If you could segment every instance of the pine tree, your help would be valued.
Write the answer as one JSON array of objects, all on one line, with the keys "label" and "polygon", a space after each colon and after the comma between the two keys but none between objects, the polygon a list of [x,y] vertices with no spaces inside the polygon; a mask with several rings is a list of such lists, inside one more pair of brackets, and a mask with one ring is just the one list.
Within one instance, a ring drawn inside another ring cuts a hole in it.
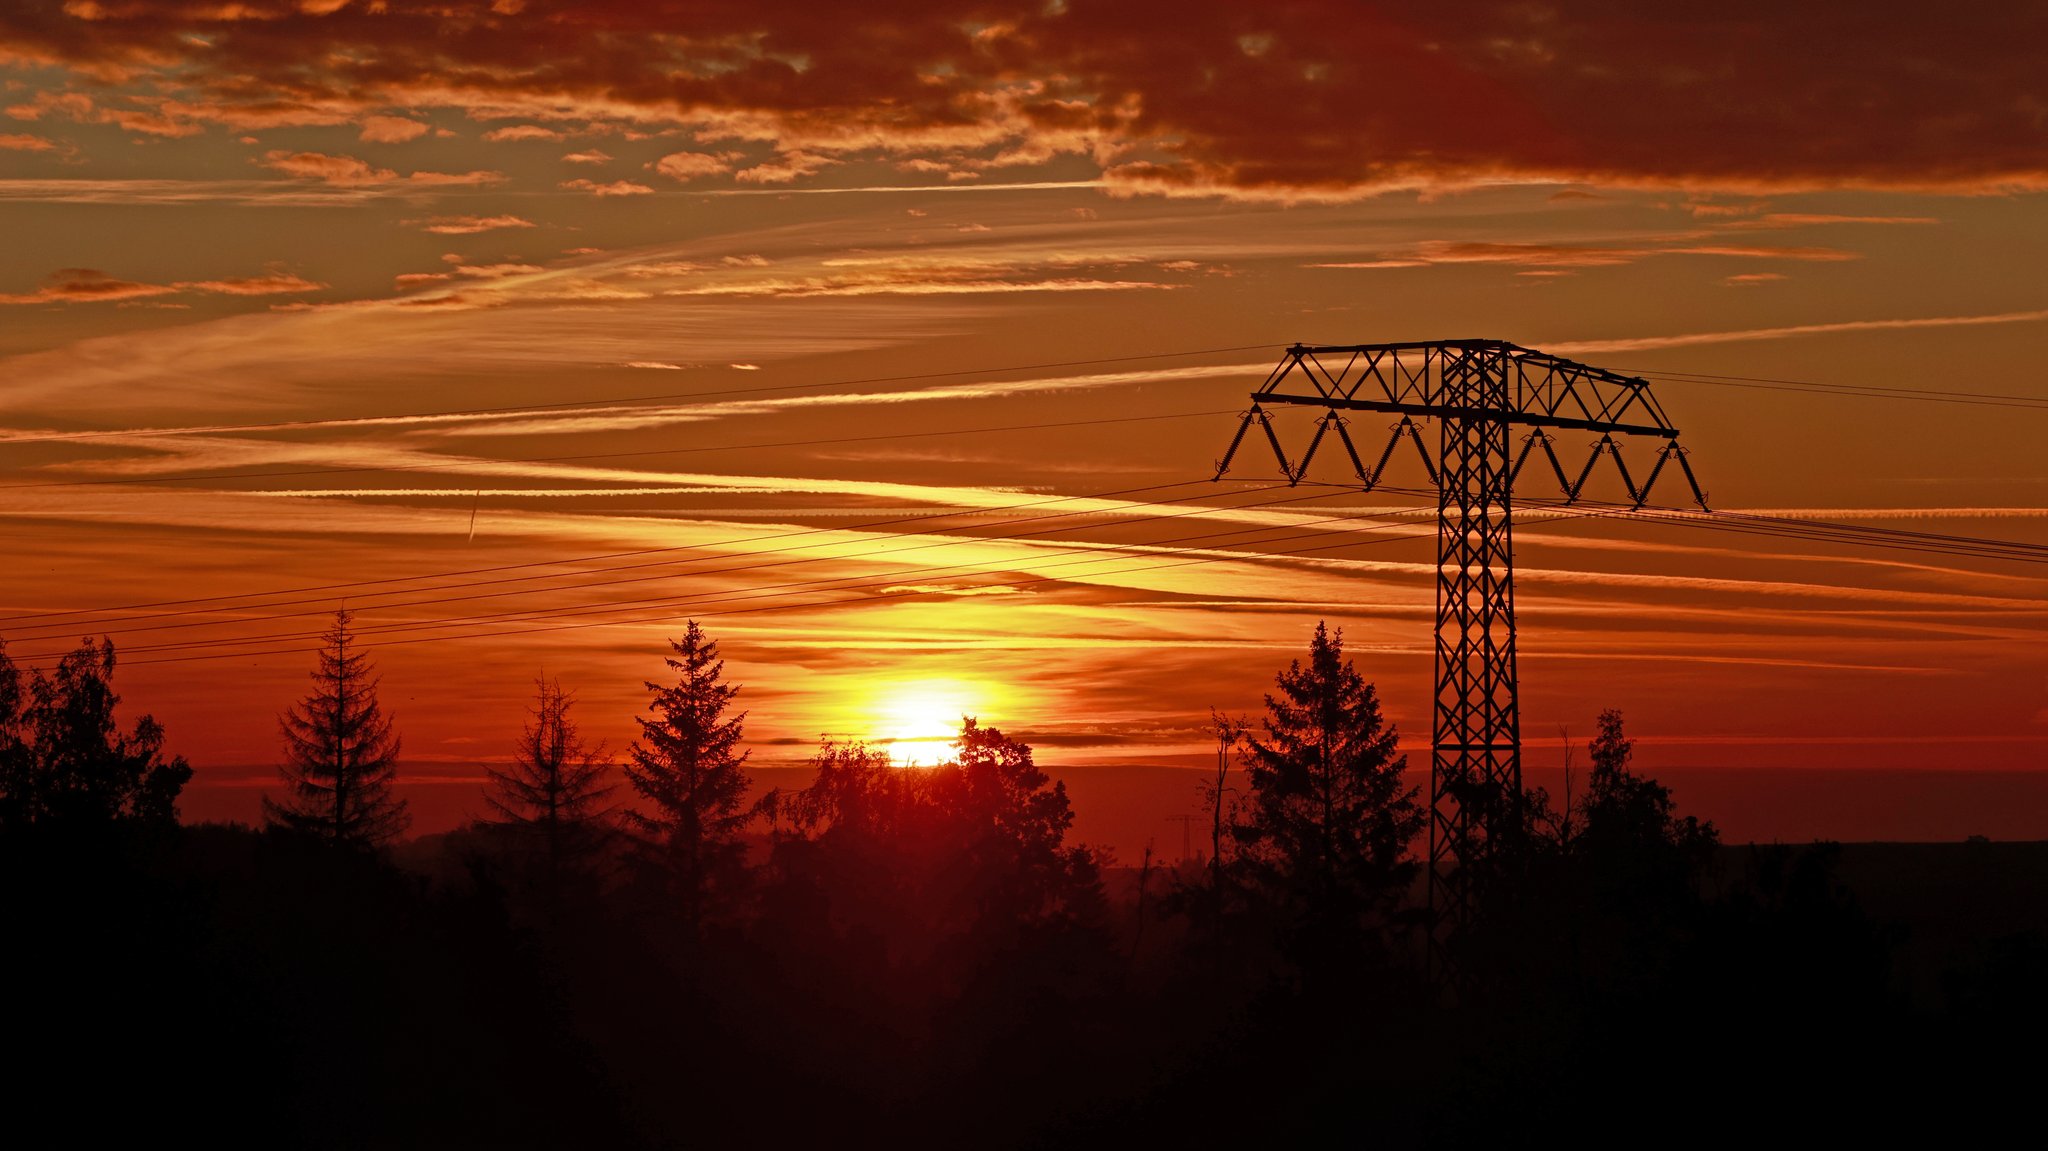
[{"label": "pine tree", "polygon": [[750,816],[743,802],[751,781],[743,766],[749,754],[738,749],[746,713],[726,714],[741,687],[723,682],[723,662],[697,622],[691,620],[681,641],[671,640],[674,657],[664,661],[679,676],[673,687],[649,682],[651,718],[638,718],[643,738],[634,744],[624,774],[650,809],[628,813],[629,821],[648,838],[652,858],[667,875],[679,900],[684,930],[693,936],[744,876],[744,846],[737,837]]},{"label": "pine tree", "polygon": [[1290,916],[1304,943],[1328,956],[1367,943],[1384,927],[1418,869],[1405,850],[1425,824],[1414,788],[1404,787],[1405,756],[1397,754],[1397,733],[1382,717],[1375,690],[1342,655],[1342,635],[1318,623],[1306,665],[1297,660],[1275,678],[1279,694],[1265,696],[1264,736],[1248,738],[1246,756],[1253,802],[1234,834],[1244,849],[1243,867],[1254,887]]},{"label": "pine tree", "polygon": [[533,840],[540,876],[551,887],[579,871],[606,837],[610,810],[604,802],[616,789],[604,779],[612,764],[601,745],[588,744],[570,713],[575,698],[555,681],[537,677],[535,702],[516,746],[512,765],[506,770],[485,768],[491,784],[484,799],[502,817],[497,822]]},{"label": "pine tree", "polygon": [[405,801],[391,795],[401,743],[377,699],[379,681],[367,656],[352,649],[352,612],[338,609],[311,674],[316,688],[279,717],[285,760],[279,769],[287,790],[282,800],[264,797],[264,810],[271,825],[317,836],[334,844],[368,848],[378,846],[400,835],[410,823]]}]

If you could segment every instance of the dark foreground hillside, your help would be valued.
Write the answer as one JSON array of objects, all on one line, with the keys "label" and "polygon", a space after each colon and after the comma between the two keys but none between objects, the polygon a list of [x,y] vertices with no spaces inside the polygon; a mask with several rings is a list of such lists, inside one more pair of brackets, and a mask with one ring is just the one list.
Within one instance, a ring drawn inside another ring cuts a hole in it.
[{"label": "dark foreground hillside", "polygon": [[917,963],[872,936],[814,934],[796,893],[693,953],[613,895],[539,916],[479,868],[443,868],[439,880],[274,833],[211,826],[86,841],[15,835],[6,840],[9,1109],[74,1143],[130,1134],[283,1146],[1009,1146],[1231,1138],[1293,1144],[1340,1138],[1397,1146],[1476,1144],[1564,1129],[1595,1145],[1697,1133],[1718,1140],[1941,1128],[1956,1136],[2013,1110],[2031,1089],[2026,1050],[2048,1019],[2048,844],[1856,845],[1809,848],[1722,848],[1705,910],[1686,924],[1620,926],[1588,918],[1573,961],[1537,929],[1462,1007],[1438,1009],[1394,958],[1336,971],[1278,965],[1249,949],[1209,952],[1172,910],[1171,876],[1149,876],[1144,916],[1126,871],[1095,928],[1012,937],[991,951]]}]

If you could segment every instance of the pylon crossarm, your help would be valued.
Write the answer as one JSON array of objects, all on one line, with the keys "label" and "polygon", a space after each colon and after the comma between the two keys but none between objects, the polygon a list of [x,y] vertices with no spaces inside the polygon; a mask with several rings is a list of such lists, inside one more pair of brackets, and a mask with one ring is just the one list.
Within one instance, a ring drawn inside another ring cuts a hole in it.
[{"label": "pylon crossarm", "polygon": [[[1295,345],[1287,349],[1281,367],[1269,376],[1259,397],[1277,402],[1302,403],[1386,411],[1401,414],[1503,419],[1523,425],[1670,437],[1676,433],[1646,381],[1497,340],[1458,340],[1422,343],[1330,346]],[[1463,384],[1450,376],[1475,369],[1486,371],[1506,387],[1483,413],[1460,410]],[[1297,366],[1312,386],[1287,395],[1278,389]]]},{"label": "pylon crossarm", "polygon": [[1580,430],[1671,438],[1677,434],[1675,430],[1650,424],[1628,423],[1600,419],[1523,413],[1438,403],[1389,401],[1348,398],[1337,395],[1312,395],[1265,389],[1251,397],[1258,402],[1285,405],[1316,405],[1348,410],[1367,410],[1414,416],[1456,419],[1502,419],[1511,424],[1566,430]]}]

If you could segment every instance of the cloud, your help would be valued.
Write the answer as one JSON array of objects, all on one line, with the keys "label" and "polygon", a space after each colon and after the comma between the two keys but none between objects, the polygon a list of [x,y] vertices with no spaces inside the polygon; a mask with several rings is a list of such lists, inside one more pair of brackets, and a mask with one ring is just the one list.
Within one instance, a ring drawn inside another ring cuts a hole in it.
[{"label": "cloud", "polygon": [[0,304],[30,304],[56,302],[105,302],[138,299],[173,294],[179,289],[168,285],[157,285],[121,280],[94,269],[68,268],[53,272],[35,292],[23,294],[0,294]]},{"label": "cloud", "polygon": [[722,155],[687,151],[665,155],[653,163],[652,168],[658,173],[683,182],[706,176],[726,174],[732,170],[730,159]]},{"label": "cloud", "polygon": [[486,170],[475,170],[464,173],[449,173],[425,171],[415,171],[404,178],[409,185],[434,186],[479,186],[500,183],[506,178],[502,172]]},{"label": "cloud", "polygon": [[390,169],[378,168],[356,157],[284,150],[269,150],[256,163],[289,176],[346,188],[360,188],[404,184],[430,186],[470,186],[500,182],[505,178],[502,173],[491,171],[473,171],[465,173],[447,173],[419,171],[404,176]]},{"label": "cloud", "polygon": [[1782,281],[1788,277],[1779,273],[1760,272],[1731,275],[1721,281],[1726,286],[1742,287]]},{"label": "cloud", "polygon": [[270,150],[259,161],[260,165],[293,177],[314,180],[345,187],[352,187],[392,183],[401,179],[398,173],[387,169],[379,169],[358,158],[309,152],[292,152],[285,150]]},{"label": "cloud", "polygon": [[652,194],[654,189],[645,185],[623,180],[605,183],[596,182],[588,179],[579,178],[558,184],[564,190],[582,191],[598,197],[617,197]]},{"label": "cloud", "polygon": [[180,179],[66,178],[62,179],[0,179],[0,201],[90,204],[138,204],[165,205],[219,202],[256,205],[314,207],[341,207],[359,204],[380,194],[368,188],[306,183],[294,180],[186,180]]},{"label": "cloud", "polygon": [[482,216],[441,216],[405,221],[408,225],[421,227],[423,231],[434,234],[455,235],[474,234],[494,230],[531,228],[537,226],[532,222],[514,215]]},{"label": "cloud", "polygon": [[0,134],[0,150],[14,151],[45,152],[57,150],[60,146],[46,138],[29,134]]},{"label": "cloud", "polygon": [[1183,285],[1141,280],[1110,280],[1070,276],[1027,276],[1009,279],[906,273],[874,272],[856,274],[734,281],[665,290],[664,297],[735,297],[794,298],[937,295],[978,295],[1051,292],[1093,292],[1146,290],[1176,290]]},{"label": "cloud", "polygon": [[258,277],[180,282],[175,285],[178,289],[228,295],[251,296],[294,294],[323,290],[329,285],[304,278],[295,274],[276,272]]},{"label": "cloud", "polygon": [[453,269],[456,274],[478,279],[494,279],[514,276],[535,274],[544,271],[541,266],[524,263],[507,262],[487,265],[475,265],[459,264]]},{"label": "cloud", "polygon": [[396,143],[409,141],[427,133],[431,129],[428,124],[402,117],[383,115],[371,115],[363,120],[359,139],[366,142],[379,143]]},{"label": "cloud", "polygon": [[38,121],[47,115],[87,123],[113,124],[128,131],[165,138],[187,137],[203,133],[206,126],[192,115],[204,109],[155,95],[130,93],[114,106],[98,105],[91,97],[79,92],[58,92],[45,90],[37,92],[30,102],[7,107],[6,113],[16,120]]},{"label": "cloud", "polygon": [[522,124],[492,130],[485,133],[482,138],[490,142],[542,141],[560,141],[566,138],[566,134],[556,130],[532,124]]},{"label": "cloud", "polygon": [[257,296],[304,293],[326,289],[327,285],[285,272],[272,272],[264,276],[154,284],[118,279],[96,269],[70,268],[54,271],[34,293],[0,294],[0,304],[14,305],[77,302],[124,302],[189,292],[241,296]]},{"label": "cloud", "polygon": [[734,178],[741,182],[768,184],[784,184],[815,173],[835,163],[832,158],[801,151],[790,151],[779,156],[776,160],[734,172]]},{"label": "cloud", "polygon": [[1756,230],[1838,225],[1903,226],[1935,225],[1941,222],[1938,218],[1923,216],[1867,216],[1836,214],[1767,212],[1752,217],[1728,220],[1720,223],[1720,227],[1731,230],[1751,229]]},{"label": "cloud", "polygon": [[1548,350],[1562,354],[1577,354],[1645,350],[1721,343],[1784,339],[1812,335],[1826,335],[1853,332],[1995,325],[2048,321],[2048,309],[2030,311],[1960,316],[1848,321],[1716,332],[1595,340],[1552,342],[1544,344]]},{"label": "cloud", "polygon": [[600,150],[592,149],[590,150],[570,153],[563,155],[562,160],[568,163],[598,165],[609,163],[614,157]]},{"label": "cloud", "polygon": [[1859,254],[1833,248],[1686,242],[1624,246],[1570,244],[1426,241],[1403,250],[1380,254],[1366,260],[1314,263],[1308,267],[1335,269],[1405,268],[1445,264],[1492,264],[1554,268],[1583,268],[1627,265],[1655,256],[1678,255],[1822,262],[1857,260]]}]

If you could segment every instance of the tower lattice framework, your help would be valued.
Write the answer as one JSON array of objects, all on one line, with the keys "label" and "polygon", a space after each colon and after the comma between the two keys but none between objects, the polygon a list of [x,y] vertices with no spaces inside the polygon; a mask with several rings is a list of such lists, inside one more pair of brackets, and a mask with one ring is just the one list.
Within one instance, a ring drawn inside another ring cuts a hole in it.
[{"label": "tower lattice framework", "polygon": [[[1290,347],[1259,390],[1216,470],[1220,480],[1254,425],[1259,426],[1289,484],[1301,483],[1320,449],[1334,436],[1365,491],[1375,490],[1404,440],[1413,446],[1438,497],[1433,719],[1428,857],[1431,970],[1455,980],[1457,940],[1481,901],[1489,849],[1521,831],[1523,816],[1512,536],[1512,494],[1519,475],[1539,450],[1566,503],[1576,502],[1603,455],[1612,459],[1634,507],[1641,508],[1666,467],[1675,460],[1700,508],[1707,503],[1672,426],[1646,381],[1496,340],[1452,340],[1414,343]],[[1318,406],[1325,410],[1299,462],[1290,463],[1267,406]],[[1350,432],[1347,410],[1396,414],[1384,448],[1368,468]],[[1597,432],[1590,455],[1575,477],[1566,475],[1550,430]],[[1664,441],[1640,487],[1621,456],[1616,435],[1653,437]],[[1434,454],[1424,440],[1417,419],[1439,424]],[[1528,428],[1516,449],[1515,430]]]}]

